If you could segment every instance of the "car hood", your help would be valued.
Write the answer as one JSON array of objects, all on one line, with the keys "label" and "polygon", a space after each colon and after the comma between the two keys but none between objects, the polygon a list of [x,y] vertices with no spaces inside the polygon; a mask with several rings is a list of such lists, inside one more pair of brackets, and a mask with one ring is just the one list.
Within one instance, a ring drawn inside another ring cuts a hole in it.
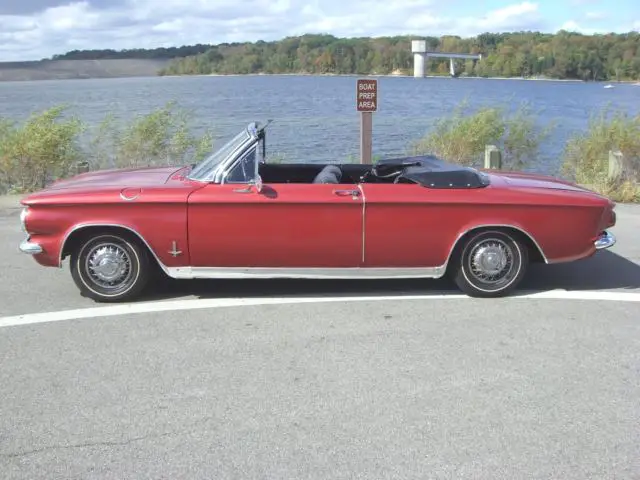
[{"label": "car hood", "polygon": [[68,189],[88,189],[93,190],[105,187],[130,187],[157,186],[165,184],[173,179],[178,180],[183,177],[187,167],[174,167],[153,167],[122,169],[104,170],[80,174],[70,178],[57,181],[45,188],[45,191]]}]

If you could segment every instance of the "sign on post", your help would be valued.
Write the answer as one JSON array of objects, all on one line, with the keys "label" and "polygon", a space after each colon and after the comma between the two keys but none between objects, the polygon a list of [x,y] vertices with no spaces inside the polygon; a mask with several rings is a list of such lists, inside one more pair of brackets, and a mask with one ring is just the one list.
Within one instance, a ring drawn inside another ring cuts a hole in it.
[{"label": "sign on post", "polygon": [[357,110],[360,112],[373,112],[377,111],[377,80],[373,79],[358,79],[357,84]]},{"label": "sign on post", "polygon": [[366,164],[372,164],[372,113],[377,111],[378,97],[377,80],[373,79],[358,79],[357,84],[356,107],[361,116],[360,135],[360,143],[361,163]]}]

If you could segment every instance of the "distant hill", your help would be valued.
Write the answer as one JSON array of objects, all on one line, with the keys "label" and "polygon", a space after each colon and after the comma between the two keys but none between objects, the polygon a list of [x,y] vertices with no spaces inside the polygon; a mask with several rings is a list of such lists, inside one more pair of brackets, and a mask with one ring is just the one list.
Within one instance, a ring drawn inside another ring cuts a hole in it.
[{"label": "distant hill", "polygon": [[110,49],[74,50],[39,61],[17,62],[0,62],[0,81],[50,80],[61,79],[108,78],[151,76],[156,76],[162,72],[170,60],[182,58],[203,53],[211,49],[212,45],[196,44],[198,45],[149,49],[134,49],[116,50]]},{"label": "distant hill", "polygon": [[100,60],[48,60],[25,62],[0,62],[0,81],[22,81],[100,78],[112,78],[150,76],[156,76],[168,65],[169,59],[104,59]]},{"label": "distant hill", "polygon": [[51,60],[84,60],[147,59],[165,59],[180,58],[192,55],[203,53],[213,47],[213,45],[199,44],[194,45],[175,47],[163,47],[151,49],[126,49],[122,50],[104,49],[82,50],[75,50],[62,54],[54,55]]}]

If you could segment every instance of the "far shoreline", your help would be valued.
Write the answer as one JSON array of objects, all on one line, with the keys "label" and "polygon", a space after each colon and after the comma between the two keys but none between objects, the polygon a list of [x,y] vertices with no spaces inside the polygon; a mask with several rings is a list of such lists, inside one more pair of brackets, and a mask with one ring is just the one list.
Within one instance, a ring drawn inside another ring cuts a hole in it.
[{"label": "far shoreline", "polygon": [[[219,73],[213,73],[209,74],[162,75],[157,76],[167,78],[202,77],[249,77],[253,76],[258,77],[262,76],[267,77],[287,76],[288,77],[342,77],[365,78],[401,78],[414,79],[413,75],[403,74],[348,74],[316,73],[250,73],[246,74],[240,73],[223,74]],[[608,81],[591,81],[576,79],[544,78],[528,77],[498,77],[464,76],[452,77],[448,75],[426,75],[415,79],[433,79],[472,80],[501,80],[555,82],[592,83],[627,83],[640,85],[640,83],[634,80]]]},{"label": "far shoreline", "polygon": [[[224,73],[199,74],[169,75],[157,75],[160,77],[172,78],[193,77],[237,77],[262,76],[275,77],[280,76],[321,77],[346,77],[369,78],[403,78],[414,79],[413,75],[407,74],[344,74],[322,73],[250,73],[246,74],[240,73],[222,74]],[[492,76],[488,77],[476,76],[464,76],[452,77],[448,75],[425,75],[424,77],[414,78],[418,80],[422,78],[436,79],[441,78],[445,79],[464,80],[501,80],[524,81],[555,82],[588,83],[601,84],[627,84],[640,86],[640,80],[594,80],[566,79],[547,77],[504,77]]]},{"label": "far shoreline", "polygon": [[547,82],[609,84],[640,86],[640,80],[594,80],[566,79],[547,77],[509,77],[491,76],[487,77],[462,75],[455,77],[446,74],[438,75],[428,75],[416,78],[409,74],[399,73],[379,74],[375,73],[365,74],[309,73],[302,72],[280,73],[240,73],[182,74],[168,74],[164,75],[159,73],[152,75],[93,76],[58,78],[8,79],[0,78],[0,83],[18,83],[64,81],[133,79],[138,78],[175,78],[208,77],[333,77],[370,78],[401,78],[418,80],[423,79],[479,80],[505,80],[514,81]]}]

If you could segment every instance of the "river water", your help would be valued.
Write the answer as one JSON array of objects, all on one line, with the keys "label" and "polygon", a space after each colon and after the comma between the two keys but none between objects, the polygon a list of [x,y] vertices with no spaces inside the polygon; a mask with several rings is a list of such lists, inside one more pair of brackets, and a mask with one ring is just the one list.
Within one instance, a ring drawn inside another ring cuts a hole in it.
[{"label": "river water", "polygon": [[[231,136],[250,121],[274,119],[269,135],[269,150],[285,157],[286,161],[318,162],[325,161],[342,161],[359,154],[359,118],[355,108],[356,77],[283,76],[206,76],[76,80],[0,83],[0,116],[22,120],[32,113],[60,104],[68,104],[69,111],[90,124],[96,124],[109,113],[125,119],[140,113],[145,113],[173,101],[192,112],[194,132],[211,127],[217,139]],[[438,78],[382,77],[379,81],[379,105],[374,117],[373,156],[389,156],[405,154],[410,143],[427,133],[437,118],[447,113],[462,100],[467,100],[470,109],[493,105],[516,109],[521,102],[527,102],[535,112],[540,126],[552,121],[556,126],[532,170],[553,174],[558,172],[564,147],[569,135],[586,129],[590,116],[606,106],[634,114],[640,113],[640,86],[623,84],[607,89],[600,83]]]}]

